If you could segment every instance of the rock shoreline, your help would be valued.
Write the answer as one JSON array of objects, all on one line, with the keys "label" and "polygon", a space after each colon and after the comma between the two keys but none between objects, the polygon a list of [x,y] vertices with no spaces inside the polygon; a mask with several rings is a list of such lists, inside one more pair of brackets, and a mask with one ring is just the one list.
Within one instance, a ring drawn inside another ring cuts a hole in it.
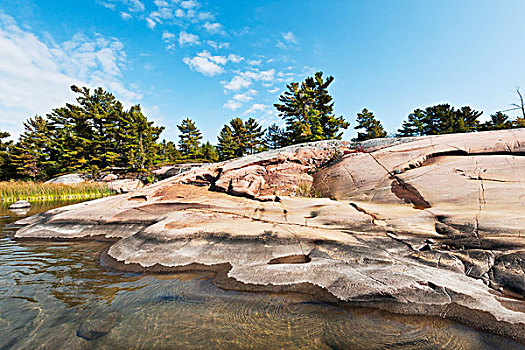
[{"label": "rock shoreline", "polygon": [[[161,272],[204,270],[217,272],[213,282],[222,288],[257,291],[308,293],[322,301],[360,307],[373,307],[400,314],[422,314],[449,318],[473,327],[505,336],[525,344],[525,238],[522,234],[525,224],[525,188],[520,177],[525,167],[525,128],[469,134],[377,140],[357,146],[339,140],[305,144],[202,167],[130,193],[60,208],[19,221],[20,228],[14,236],[21,239],[83,239],[103,236],[115,242],[101,256],[102,264],[119,270]],[[299,187],[308,186],[327,198],[297,197]]]}]

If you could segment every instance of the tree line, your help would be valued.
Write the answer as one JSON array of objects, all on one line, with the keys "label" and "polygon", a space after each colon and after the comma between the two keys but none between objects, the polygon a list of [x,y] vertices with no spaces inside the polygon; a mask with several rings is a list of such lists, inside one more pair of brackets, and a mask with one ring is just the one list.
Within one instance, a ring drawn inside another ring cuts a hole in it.
[{"label": "tree line", "polygon": [[[159,139],[165,127],[157,126],[144,115],[139,104],[126,110],[113,94],[99,87],[91,92],[90,88],[71,86],[72,91],[77,94],[76,103],[56,108],[44,117],[38,115],[24,122],[24,131],[16,142],[6,141],[10,133],[0,131],[0,180],[17,179],[45,180],[57,175],[76,172],[89,173],[96,177],[101,171],[146,172],[156,166],[181,162],[213,162],[230,159],[299,143],[342,138],[342,131],[351,125],[341,116],[336,116],[333,111],[334,101],[328,90],[334,79],[331,75],[325,78],[322,72],[318,72],[312,77],[307,77],[303,83],[293,82],[287,85],[274,107],[284,122],[284,128],[274,124],[264,129],[256,119],[235,117],[225,124],[220,131],[215,145],[202,141],[202,133],[192,119],[186,117],[178,126],[179,138],[178,143]],[[501,112],[494,113],[487,122],[480,122],[481,113],[468,106],[456,108],[446,103],[414,110],[407,118],[395,134],[387,134],[381,122],[372,112],[365,108],[357,114],[355,128],[358,132],[355,141],[392,136],[415,136],[470,132],[525,127],[525,110],[522,95],[517,88],[521,103],[513,105],[513,109],[521,110],[523,115],[514,119]]]}]

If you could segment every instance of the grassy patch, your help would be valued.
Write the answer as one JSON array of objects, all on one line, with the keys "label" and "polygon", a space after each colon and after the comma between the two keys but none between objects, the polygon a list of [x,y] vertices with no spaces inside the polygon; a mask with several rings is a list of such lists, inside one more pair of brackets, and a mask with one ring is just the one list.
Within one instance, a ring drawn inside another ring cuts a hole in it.
[{"label": "grassy patch", "polygon": [[109,196],[117,193],[105,184],[97,183],[84,183],[67,185],[63,184],[47,184],[35,182],[17,181],[11,181],[9,182],[0,182],[0,197],[2,202],[10,202],[20,200],[44,200],[63,199],[86,198],[96,198]]},{"label": "grassy patch", "polygon": [[297,185],[292,187],[292,191],[291,194],[292,196],[301,197],[309,197],[322,198],[323,196],[321,192],[315,189],[312,183],[307,181],[302,181],[304,182],[301,182]]}]

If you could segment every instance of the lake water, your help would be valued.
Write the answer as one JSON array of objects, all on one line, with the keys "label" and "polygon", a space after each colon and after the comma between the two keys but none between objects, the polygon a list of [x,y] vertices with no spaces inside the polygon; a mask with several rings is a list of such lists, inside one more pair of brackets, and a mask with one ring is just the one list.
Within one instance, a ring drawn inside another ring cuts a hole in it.
[{"label": "lake water", "polygon": [[99,263],[100,252],[108,245],[102,242],[76,242],[18,241],[13,239],[14,229],[5,226],[21,217],[72,202],[55,202],[43,204],[35,204],[29,213],[12,213],[3,205],[0,209],[0,349],[278,349],[525,349],[525,347],[504,338],[485,333],[448,321],[436,318],[398,316],[374,310],[360,309],[344,309],[321,303],[304,296],[225,291],[213,286],[210,273],[158,275],[124,273],[103,269]]}]

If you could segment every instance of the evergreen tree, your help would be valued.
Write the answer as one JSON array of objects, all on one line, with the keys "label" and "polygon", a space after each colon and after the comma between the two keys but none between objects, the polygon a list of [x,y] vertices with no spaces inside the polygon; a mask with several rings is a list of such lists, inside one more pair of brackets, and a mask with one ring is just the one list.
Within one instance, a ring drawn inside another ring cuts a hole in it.
[{"label": "evergreen tree", "polygon": [[11,159],[10,152],[12,145],[12,141],[4,141],[4,139],[10,137],[10,133],[0,131],[0,180],[6,180],[10,178],[13,174],[12,173]]},{"label": "evergreen tree", "polygon": [[408,120],[403,122],[402,127],[398,131],[398,135],[402,137],[411,136],[421,136],[425,134],[426,118],[424,111],[420,109],[416,109],[415,111],[408,116]]},{"label": "evergreen tree", "polygon": [[509,129],[513,127],[513,123],[512,122],[509,118],[509,116],[501,112],[497,112],[497,113],[490,115],[491,119],[488,121],[480,125],[480,130],[494,130]]},{"label": "evergreen tree", "polygon": [[274,124],[269,127],[268,128],[266,134],[264,138],[265,145],[266,145],[268,149],[277,149],[282,147],[285,145],[284,132],[277,124]]},{"label": "evergreen tree", "polygon": [[36,179],[41,180],[54,175],[58,172],[56,161],[57,157],[56,151],[52,149],[51,137],[47,121],[40,116],[35,116],[24,123],[25,130],[19,139],[18,143],[13,147],[12,154],[12,163],[20,176],[29,178],[34,180]]},{"label": "evergreen tree", "polygon": [[333,112],[333,98],[328,92],[328,87],[334,79],[331,75],[325,81],[322,76],[323,72],[317,72],[314,77],[309,77],[301,84],[293,82],[287,85],[287,90],[279,98],[280,104],[274,104],[280,115],[286,122],[287,126],[286,133],[287,143],[293,144],[310,141],[329,139],[340,139],[342,136],[341,128],[346,129],[349,125],[342,116],[336,118]]},{"label": "evergreen tree", "polygon": [[238,145],[234,140],[230,126],[226,124],[221,130],[218,137],[218,141],[217,150],[219,155],[219,159],[222,161],[232,159],[236,157],[238,149]]},{"label": "evergreen tree", "polygon": [[237,117],[230,121],[231,134],[233,141],[235,144],[234,150],[235,152],[235,157],[241,157],[246,154],[247,142],[247,131],[244,123],[241,118]]},{"label": "evergreen tree", "polygon": [[356,118],[357,124],[354,129],[364,129],[366,132],[358,132],[358,136],[353,141],[362,141],[375,138],[381,138],[386,137],[387,134],[382,125],[381,122],[374,117],[373,113],[364,108],[361,113],[358,113]]},{"label": "evergreen tree", "polygon": [[461,133],[477,131],[480,126],[479,119],[483,112],[477,111],[468,106],[464,106],[457,110],[448,104],[441,104],[428,107],[423,111],[417,108],[413,113],[408,116],[408,120],[403,122],[402,126],[398,131],[398,136],[409,136],[434,135],[452,133]]},{"label": "evergreen tree", "polygon": [[265,150],[264,139],[263,141],[263,136],[265,132],[259,124],[254,118],[249,118],[245,123],[246,136],[245,149],[247,154],[252,154],[260,152]]},{"label": "evergreen tree", "polygon": [[182,121],[181,125],[176,126],[180,130],[179,140],[179,150],[183,156],[189,158],[194,157],[197,155],[200,145],[200,141],[202,138],[202,134],[191,119],[187,118]]},{"label": "evergreen tree", "polygon": [[199,152],[200,157],[205,161],[212,162],[217,162],[219,158],[219,155],[216,148],[208,141],[208,142],[204,143],[201,148]]},{"label": "evergreen tree", "polygon": [[165,127],[154,127],[152,122],[147,120],[147,118],[142,113],[140,105],[136,105],[131,108],[127,114],[129,118],[127,123],[125,124],[128,129],[126,134],[128,135],[122,147],[127,150],[129,157],[125,162],[133,169],[145,170],[154,164],[157,159],[160,147],[156,142],[164,128]]},{"label": "evergreen tree", "polygon": [[160,149],[159,160],[161,163],[168,164],[174,163],[177,160],[181,159],[183,157],[177,149],[176,146],[173,141],[167,141],[164,139],[161,143],[159,149]]}]

